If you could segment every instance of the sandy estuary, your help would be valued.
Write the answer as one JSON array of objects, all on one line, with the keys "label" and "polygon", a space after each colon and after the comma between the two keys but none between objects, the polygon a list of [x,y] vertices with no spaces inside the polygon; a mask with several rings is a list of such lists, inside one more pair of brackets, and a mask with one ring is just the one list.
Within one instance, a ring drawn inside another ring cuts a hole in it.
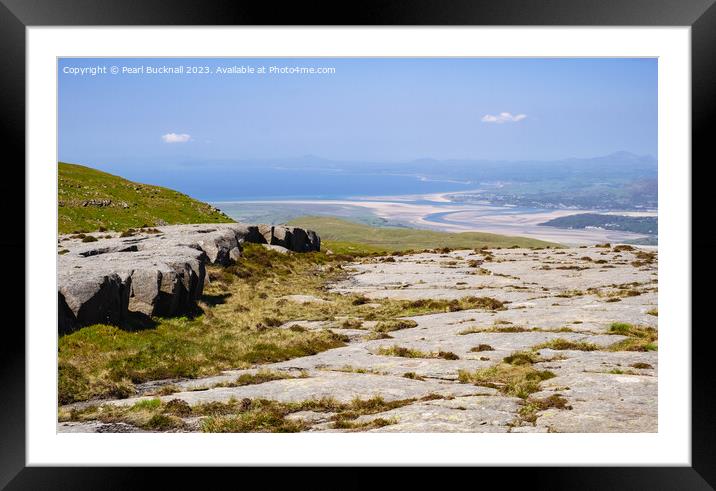
[{"label": "sandy estuary", "polygon": [[[444,194],[430,194],[346,199],[253,201],[219,202],[213,203],[235,219],[249,221],[256,218],[250,214],[256,210],[265,210],[262,219],[266,220],[266,213],[272,213],[281,218],[293,218],[303,215],[329,215],[345,218],[380,218],[391,224],[450,232],[487,232],[515,236],[522,236],[569,245],[587,245],[607,242],[616,243],[648,237],[642,234],[594,228],[582,229],[566,229],[538,225],[552,219],[579,213],[606,213],[602,210],[574,209],[543,209],[483,204],[452,203]],[[610,211],[611,214],[634,214],[629,211]],[[642,214],[655,216],[657,212],[643,212]]]}]

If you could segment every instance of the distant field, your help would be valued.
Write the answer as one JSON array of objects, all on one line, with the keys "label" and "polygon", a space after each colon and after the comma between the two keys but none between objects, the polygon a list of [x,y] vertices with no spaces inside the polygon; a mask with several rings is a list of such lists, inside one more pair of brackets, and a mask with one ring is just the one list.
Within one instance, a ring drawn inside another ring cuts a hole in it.
[{"label": "distant field", "polygon": [[322,248],[330,249],[335,252],[346,253],[362,251],[371,252],[431,249],[441,247],[457,248],[504,247],[559,247],[559,244],[528,238],[476,232],[450,233],[418,229],[379,227],[375,227],[331,217],[301,217],[290,221],[289,225],[298,226],[314,230],[319,234],[322,240]]},{"label": "distant field", "polygon": [[102,227],[108,230],[124,230],[128,228],[166,224],[233,222],[230,218],[207,204],[193,199],[179,192],[158,186],[137,183],[100,171],[79,165],[59,162],[58,167],[58,225],[59,233],[69,233],[77,231],[89,232],[98,230]]}]

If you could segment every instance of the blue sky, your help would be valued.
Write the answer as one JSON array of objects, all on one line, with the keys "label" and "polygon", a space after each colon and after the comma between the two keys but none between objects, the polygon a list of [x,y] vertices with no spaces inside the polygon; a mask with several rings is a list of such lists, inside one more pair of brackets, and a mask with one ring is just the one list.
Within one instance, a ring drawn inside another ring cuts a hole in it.
[{"label": "blue sky", "polygon": [[[62,59],[59,63],[59,160],[121,170],[160,163],[203,160],[289,158],[311,155],[334,160],[394,162],[425,158],[446,159],[540,160],[598,156],[621,150],[657,156],[657,60],[651,59],[85,59]],[[166,75],[97,74],[93,76],[63,73],[74,67],[113,66],[208,66],[212,72],[219,66],[276,66],[335,67],[334,74]]]}]

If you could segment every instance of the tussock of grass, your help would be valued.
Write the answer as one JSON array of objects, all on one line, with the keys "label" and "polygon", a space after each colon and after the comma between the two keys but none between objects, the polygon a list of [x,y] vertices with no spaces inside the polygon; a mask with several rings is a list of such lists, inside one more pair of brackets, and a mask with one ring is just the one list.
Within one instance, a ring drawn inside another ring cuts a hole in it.
[{"label": "tussock of grass", "polygon": [[392,356],[410,358],[432,358],[431,354],[426,352],[421,351],[416,349],[408,348],[395,345],[390,347],[381,347],[378,349],[377,354],[385,356]]},{"label": "tussock of grass", "polygon": [[610,325],[609,332],[616,334],[629,335],[634,327],[632,324],[626,323],[615,322]]},{"label": "tussock of grass", "polygon": [[452,352],[448,351],[439,351],[436,355],[437,358],[440,358],[448,360],[458,360],[459,356]]},{"label": "tussock of grass", "polygon": [[563,410],[569,410],[573,409],[566,399],[560,394],[555,394],[544,398],[528,398],[523,406],[519,409],[519,420],[516,424],[529,423],[533,424],[536,422],[538,414],[537,413],[551,408]]},{"label": "tussock of grass", "polygon": [[331,370],[342,372],[350,373],[369,374],[385,375],[386,373],[381,371],[369,368],[360,368],[354,367],[350,365],[344,365],[343,367],[336,369]]},{"label": "tussock of grass", "polygon": [[168,384],[146,394],[146,395],[163,396],[170,395],[174,393],[179,392],[183,390],[182,388],[173,384]]},{"label": "tussock of grass", "polygon": [[208,433],[240,433],[259,432],[288,433],[299,432],[306,429],[306,425],[303,421],[289,420],[279,411],[261,408],[261,410],[254,410],[235,415],[227,416],[211,416],[201,421],[201,431]]},{"label": "tussock of grass", "polygon": [[618,342],[608,347],[608,351],[658,351],[658,331],[652,327],[644,326],[637,326],[627,323],[614,322],[610,326],[609,333],[629,336],[625,340]]},{"label": "tussock of grass", "polygon": [[388,347],[380,347],[377,352],[377,354],[387,356],[392,356],[410,358],[440,358],[448,360],[455,360],[459,359],[459,356],[452,352],[447,351],[429,352],[425,352],[415,349],[403,347],[396,345]]},{"label": "tussock of grass", "polygon": [[493,326],[489,327],[471,327],[459,332],[458,335],[465,335],[479,333],[510,333],[533,332],[575,332],[572,328],[566,326],[558,328],[552,328],[548,329],[535,327],[531,328],[528,328],[520,326]]},{"label": "tussock of grass", "polygon": [[513,353],[507,357],[503,358],[503,362],[508,364],[515,365],[530,365],[538,362],[542,360],[539,355],[534,352],[530,351],[519,351]]},{"label": "tussock of grass", "polygon": [[658,309],[652,309],[646,312],[648,315],[657,316],[658,318]]},{"label": "tussock of grass", "polygon": [[479,333],[513,333],[526,332],[531,331],[537,329],[529,329],[524,327],[518,326],[504,326],[500,327],[496,326],[492,326],[490,327],[471,327],[461,331],[457,334],[461,335],[465,335]]},{"label": "tussock of grass", "polygon": [[[582,296],[586,293],[585,292],[581,290],[568,290],[555,295],[555,297],[560,298],[570,298],[578,296]],[[564,269],[562,268],[556,268],[559,269]]]},{"label": "tussock of grass", "polygon": [[151,431],[165,431],[184,428],[185,422],[175,415],[176,411],[174,406],[167,412],[159,399],[145,399],[139,401],[131,406],[116,406],[107,404],[100,406],[89,406],[80,410],[61,410],[58,415],[58,421],[86,421],[95,420],[107,423],[116,423],[120,422]]},{"label": "tussock of grass", "polygon": [[154,410],[160,407],[161,403],[160,399],[144,399],[137,402],[130,407],[130,411]]},{"label": "tussock of grass", "polygon": [[492,327],[482,332],[512,333],[517,333],[522,332],[533,331],[538,328],[529,329],[524,327],[518,326],[505,326],[503,327]]},{"label": "tussock of grass", "polygon": [[378,340],[389,339],[393,339],[393,336],[390,335],[384,332],[379,332],[373,331],[364,339],[371,340]]},{"label": "tussock of grass", "polygon": [[573,341],[562,338],[556,338],[533,347],[534,350],[537,350],[546,348],[556,350],[567,350],[590,351],[600,350],[598,345],[591,343],[579,341]]},{"label": "tussock of grass", "polygon": [[394,424],[395,424],[399,421],[395,418],[376,418],[366,422],[358,422],[347,420],[339,420],[332,423],[331,427],[335,429],[362,430],[366,430],[378,428]]},{"label": "tussock of grass", "polygon": [[190,405],[186,401],[179,399],[172,399],[164,404],[164,412],[168,414],[172,414],[183,417],[189,416],[192,412]]},{"label": "tussock of grass", "polygon": [[[571,333],[576,331],[575,330],[567,326],[557,328],[553,329],[545,329],[542,331],[547,332],[560,332],[564,333],[567,332]],[[578,324],[582,322],[574,322]]]},{"label": "tussock of grass", "polygon": [[175,416],[163,414],[155,414],[144,424],[144,428],[146,429],[158,431],[166,431],[184,427],[185,423],[179,418]]},{"label": "tussock of grass", "polygon": [[341,323],[341,327],[345,329],[363,329],[363,323],[361,320],[353,319],[347,319]]},{"label": "tussock of grass", "polygon": [[614,252],[618,252],[633,251],[636,249],[635,248],[629,245],[615,245],[612,250]]},{"label": "tussock of grass", "polygon": [[476,352],[493,351],[494,349],[491,345],[487,344],[478,344],[480,345],[471,348],[469,352]]},{"label": "tussock of grass", "polygon": [[374,329],[377,332],[389,332],[416,327],[418,324],[417,322],[409,319],[397,319],[393,320],[382,321],[377,324]]},{"label": "tussock of grass", "polygon": [[473,372],[464,370],[458,371],[458,378],[461,383],[469,383],[481,386],[491,387],[499,390],[503,394],[521,398],[526,398],[533,393],[539,391],[540,382],[554,377],[553,372],[536,370],[531,365],[514,365],[506,363],[501,363],[494,366],[478,370]]},{"label": "tussock of grass", "polygon": [[497,310],[505,310],[504,303],[491,297],[479,297],[469,296],[458,299],[448,300],[419,299],[412,301],[408,301],[405,306],[406,309],[416,309],[417,312],[423,311],[446,312],[451,312],[474,309]]},{"label": "tussock of grass", "polygon": [[403,377],[406,378],[414,380],[424,381],[425,380],[423,376],[418,375],[414,372],[407,372],[403,374]]}]

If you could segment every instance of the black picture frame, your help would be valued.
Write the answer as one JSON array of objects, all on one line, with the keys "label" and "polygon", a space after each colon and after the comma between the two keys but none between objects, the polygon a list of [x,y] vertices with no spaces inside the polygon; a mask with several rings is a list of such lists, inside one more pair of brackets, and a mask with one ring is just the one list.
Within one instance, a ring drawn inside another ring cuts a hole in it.
[{"label": "black picture frame", "polygon": [[[0,88],[3,154],[15,156],[14,166],[25,158],[25,30],[27,26],[196,25],[348,25],[553,26],[690,26],[692,39],[692,221],[693,227],[691,259],[698,266],[697,275],[692,275],[692,429],[692,467],[590,467],[502,469],[480,469],[480,483],[510,473],[510,484],[524,483],[534,489],[714,489],[716,484],[716,419],[713,408],[711,324],[696,325],[697,313],[712,301],[710,289],[696,287],[695,278],[713,278],[716,270],[712,252],[716,252],[716,237],[702,226],[708,223],[710,181],[705,176],[713,149],[707,123],[716,118],[716,0],[450,0],[416,0],[409,2],[394,0],[365,0],[352,6],[341,2],[287,2],[279,7],[268,2],[205,0],[145,0],[139,3],[126,0],[0,0]],[[157,469],[25,467],[25,337],[18,324],[6,326],[0,346],[0,489],[127,489],[151,483],[150,476],[160,474],[165,486],[186,486],[195,469]],[[24,221],[16,214],[13,234],[1,234],[0,245],[6,257],[25,258]],[[4,304],[24,304],[25,289],[21,287],[19,271],[15,282],[2,282],[2,296]],[[319,487],[335,485],[335,481],[321,479],[314,469],[292,469],[292,479]],[[16,179],[5,179],[0,182],[3,197],[23,192],[24,172],[16,166]],[[403,487],[424,481],[424,470],[414,469],[400,477]],[[344,488],[374,485],[359,477]],[[242,482],[251,483],[256,471],[242,470]],[[223,477],[233,469],[213,469],[212,479]]]}]

